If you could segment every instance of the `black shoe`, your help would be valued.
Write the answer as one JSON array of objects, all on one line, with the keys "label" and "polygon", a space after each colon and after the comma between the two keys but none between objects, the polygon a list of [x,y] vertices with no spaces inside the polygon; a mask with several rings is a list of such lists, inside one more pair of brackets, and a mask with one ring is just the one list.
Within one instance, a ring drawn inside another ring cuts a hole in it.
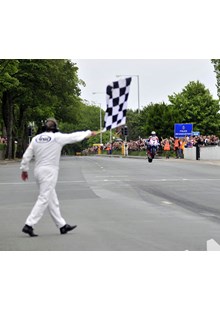
[{"label": "black shoe", "polygon": [[72,230],[76,228],[77,226],[78,225],[71,226],[68,224],[64,225],[64,226],[60,228],[60,233],[62,234],[66,234],[67,232]]},{"label": "black shoe", "polygon": [[31,226],[27,225],[25,225],[22,230],[22,232],[27,233],[25,234],[29,234],[30,237],[34,237],[39,236],[33,232],[33,228]]}]

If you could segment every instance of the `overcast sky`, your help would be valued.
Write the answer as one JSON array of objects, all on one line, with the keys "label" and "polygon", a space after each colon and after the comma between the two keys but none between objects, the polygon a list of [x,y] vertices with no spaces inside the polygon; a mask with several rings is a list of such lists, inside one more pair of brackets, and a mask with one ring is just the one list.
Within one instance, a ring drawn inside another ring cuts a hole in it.
[{"label": "overcast sky", "polygon": [[[208,88],[215,99],[217,99],[216,77],[213,66],[210,59],[184,59],[180,60],[176,59],[130,59],[132,60],[124,59],[82,59],[78,60],[74,59],[72,61],[78,65],[79,69],[78,74],[81,79],[85,81],[86,87],[81,87],[81,98],[101,104],[103,109],[105,109],[106,103],[105,95],[106,87],[111,82],[120,79],[115,75],[139,75],[140,103],[140,107],[141,109],[150,103],[168,102],[168,95],[179,92],[191,81],[199,81],[204,84],[206,88]],[[138,109],[138,90],[137,77],[133,76],[131,86],[128,102],[128,107],[131,109]],[[91,94],[94,92],[98,92],[102,94]]]}]

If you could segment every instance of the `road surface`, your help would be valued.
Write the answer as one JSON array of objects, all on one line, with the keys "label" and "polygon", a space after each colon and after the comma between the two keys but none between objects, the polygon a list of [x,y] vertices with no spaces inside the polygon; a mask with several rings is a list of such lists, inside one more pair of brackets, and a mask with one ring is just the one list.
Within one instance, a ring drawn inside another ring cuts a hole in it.
[{"label": "road surface", "polygon": [[156,159],[150,164],[145,159],[102,157],[96,156],[92,157],[63,157],[61,160],[59,180],[57,186],[57,193],[60,201],[61,213],[69,224],[78,224],[77,229],[65,235],[60,235],[59,231],[55,226],[47,211],[35,228],[35,232],[40,236],[36,238],[31,238],[20,231],[37,197],[37,189],[33,176],[33,164],[32,162],[28,183],[20,180],[19,162],[0,165],[0,250],[5,251],[118,251],[203,251],[207,250],[207,241],[213,239],[220,245],[220,206],[219,199],[220,177],[220,166],[218,162],[189,161],[181,159]]}]

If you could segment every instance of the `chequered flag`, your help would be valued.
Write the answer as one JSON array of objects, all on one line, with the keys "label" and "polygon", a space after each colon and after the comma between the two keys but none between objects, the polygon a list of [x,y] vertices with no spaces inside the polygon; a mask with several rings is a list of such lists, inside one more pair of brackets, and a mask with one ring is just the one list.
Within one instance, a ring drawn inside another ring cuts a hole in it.
[{"label": "chequered flag", "polygon": [[106,94],[107,107],[104,120],[104,131],[112,129],[125,124],[126,122],[127,103],[128,99],[131,81],[133,79],[129,78],[125,78],[127,79],[122,79],[118,81],[116,81],[107,86],[106,91],[107,96]]}]

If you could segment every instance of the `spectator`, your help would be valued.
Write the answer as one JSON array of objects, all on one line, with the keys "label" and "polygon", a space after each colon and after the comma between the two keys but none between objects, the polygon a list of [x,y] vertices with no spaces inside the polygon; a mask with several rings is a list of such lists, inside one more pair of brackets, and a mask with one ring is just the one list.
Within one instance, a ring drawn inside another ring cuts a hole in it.
[{"label": "spectator", "polygon": [[171,143],[170,143],[169,139],[165,139],[164,141],[163,139],[161,143],[163,147],[164,152],[165,150],[165,155],[166,159],[169,159],[171,147]]},{"label": "spectator", "polygon": [[175,138],[174,143],[174,149],[176,156],[176,158],[179,158],[179,139],[177,138]]}]

